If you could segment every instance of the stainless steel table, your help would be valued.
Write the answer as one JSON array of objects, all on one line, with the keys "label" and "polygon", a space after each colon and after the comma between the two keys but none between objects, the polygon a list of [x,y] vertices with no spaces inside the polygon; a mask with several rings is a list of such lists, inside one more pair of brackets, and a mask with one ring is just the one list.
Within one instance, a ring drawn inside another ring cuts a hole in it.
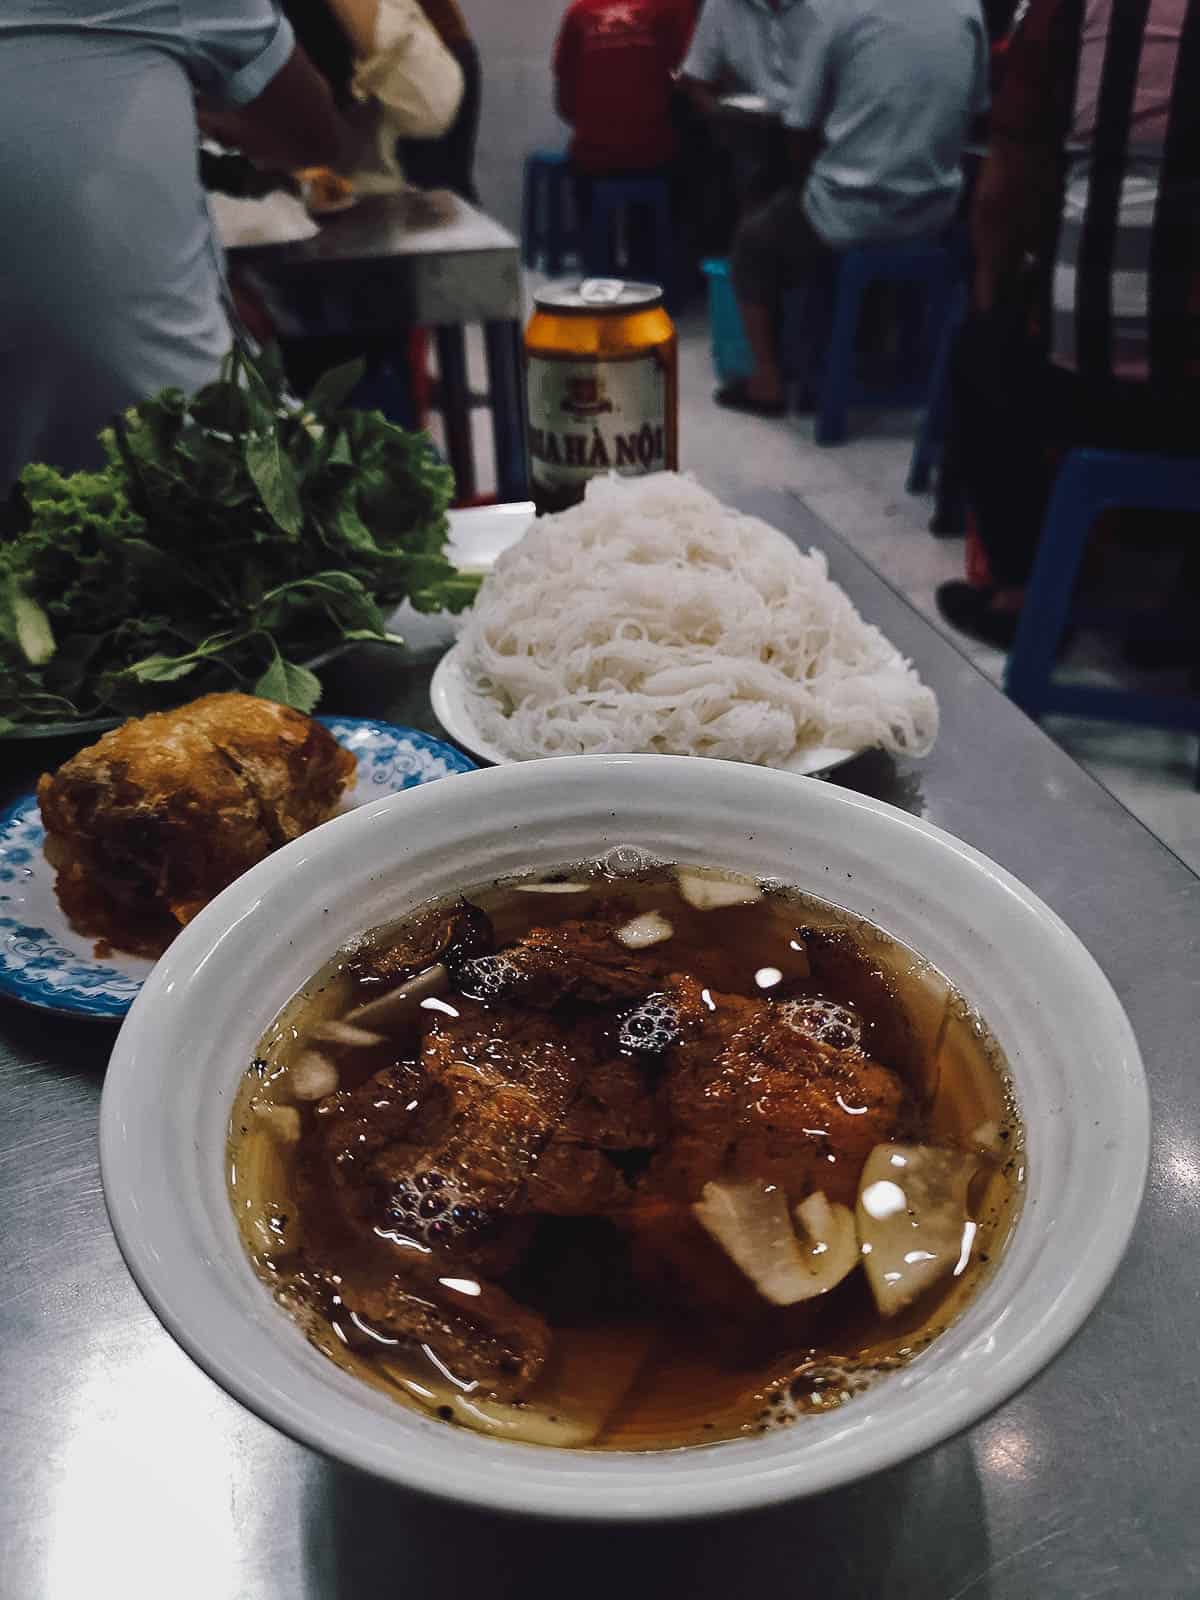
[{"label": "stainless steel table", "polygon": [[411,328],[434,328],[448,453],[463,501],[474,494],[475,472],[470,426],[470,395],[463,337],[464,325],[483,325],[499,500],[520,499],[525,492],[524,406],[522,377],[520,249],[516,238],[493,219],[446,190],[429,193],[413,190],[390,196],[366,197],[342,213],[324,217],[317,237],[305,241],[238,249],[230,257],[263,297],[281,337],[347,340],[371,354],[393,350]]},{"label": "stainless steel table", "polygon": [[[85,1594],[205,1600],[378,1596],[678,1596],[682,1600],[759,1596],[911,1597],[915,1600],[1077,1600],[1136,1595],[1161,1600],[1200,1594],[1200,1413],[1197,1358],[1200,1083],[1195,1057],[1200,936],[1200,881],[1032,725],[856,557],[790,497],[765,495],[747,506],[828,551],[833,572],[938,690],[944,732],[932,757],[919,765],[866,757],[843,778],[958,833],[1024,878],[1082,935],[1112,979],[1141,1038],[1151,1082],[1157,1127],[1148,1199],[1133,1245],[1113,1287],[1081,1335],[1049,1371],[984,1424],[921,1459],[844,1492],[746,1517],[664,1529],[545,1528],[456,1510],[365,1480],[289,1442],[240,1408],[188,1362],[142,1303],[121,1262],[104,1218],[95,1151],[96,1110],[111,1034],[11,1008],[0,1012],[0,1452],[0,1591],[7,1600],[72,1600]],[[431,726],[425,692],[434,650],[406,667],[370,649],[330,669],[327,708],[384,713]],[[35,776],[37,751],[4,754],[3,785],[15,790]]]}]

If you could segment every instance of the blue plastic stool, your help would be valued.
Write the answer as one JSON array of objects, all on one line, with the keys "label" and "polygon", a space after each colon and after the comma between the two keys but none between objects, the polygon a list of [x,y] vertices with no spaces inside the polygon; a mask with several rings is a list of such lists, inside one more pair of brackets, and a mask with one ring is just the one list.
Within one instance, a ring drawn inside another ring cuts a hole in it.
[{"label": "blue plastic stool", "polygon": [[1005,692],[1034,719],[1051,712],[1200,732],[1200,697],[1158,694],[1074,685],[1055,685],[1052,680],[1057,649],[1069,619],[1075,587],[1090,531],[1101,514],[1112,509],[1149,509],[1200,513],[1200,459],[1082,449],[1070,452],[1058,473],[1005,675]]},{"label": "blue plastic stool", "polygon": [[[818,387],[815,439],[822,447],[843,442],[847,436],[849,409],[863,403],[875,408],[911,408],[925,401],[957,271],[957,254],[941,239],[910,241],[858,247],[845,252],[837,260],[833,274],[831,328]],[[919,322],[903,329],[902,373],[893,384],[879,385],[863,381],[856,372],[856,340],[864,296],[870,285],[883,282],[912,284],[924,289]]]},{"label": "blue plastic stool", "polygon": [[702,262],[702,270],[707,281],[711,347],[715,374],[721,383],[727,383],[737,378],[748,376],[753,370],[753,361],[746,338],[732,282],[729,260],[709,259]]},{"label": "blue plastic stool", "polygon": [[912,494],[923,493],[929,486],[932,472],[940,463],[950,408],[951,358],[955,341],[966,314],[968,296],[965,284],[951,291],[941,335],[931,374],[925,413],[915,442],[906,483],[907,491]]},{"label": "blue plastic stool", "polygon": [[536,151],[526,157],[523,196],[522,235],[523,260],[527,266],[535,267],[544,261],[545,269],[552,277],[562,273],[566,256],[579,248],[576,230],[568,221],[573,212],[572,177],[567,157],[562,152]]},{"label": "blue plastic stool", "polygon": [[667,180],[657,175],[633,179],[596,179],[592,187],[591,213],[584,243],[584,267],[589,276],[610,277],[631,275],[617,263],[616,226],[623,219],[627,228],[631,212],[639,209],[651,213],[652,261],[630,261],[631,272],[645,273],[662,286],[667,300],[673,299],[674,281],[674,256],[672,236],[670,192]]}]

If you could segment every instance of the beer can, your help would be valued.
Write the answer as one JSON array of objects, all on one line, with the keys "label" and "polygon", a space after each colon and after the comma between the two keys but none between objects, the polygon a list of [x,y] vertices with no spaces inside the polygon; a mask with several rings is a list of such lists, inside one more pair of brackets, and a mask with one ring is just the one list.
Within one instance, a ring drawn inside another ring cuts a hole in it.
[{"label": "beer can", "polygon": [[636,475],[678,467],[678,391],[676,334],[659,286],[613,279],[588,279],[552,283],[538,291],[525,338],[527,373],[530,483],[538,512],[559,510],[581,501],[589,478],[607,472]]}]

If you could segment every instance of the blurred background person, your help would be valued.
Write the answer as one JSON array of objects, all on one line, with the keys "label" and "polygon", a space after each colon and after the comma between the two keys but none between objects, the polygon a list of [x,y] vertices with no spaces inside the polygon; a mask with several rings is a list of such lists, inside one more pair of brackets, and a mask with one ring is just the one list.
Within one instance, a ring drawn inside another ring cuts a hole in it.
[{"label": "blurred background person", "polygon": [[954,400],[959,466],[991,576],[988,588],[948,582],[938,590],[938,607],[954,627],[1002,648],[1010,645],[1048,502],[1057,453],[1077,445],[1200,453],[1200,0],[1151,0],[1137,8],[1107,0],[1031,0],[1010,40],[972,220],[976,261],[973,313],[956,348]]},{"label": "blurred background person", "polygon": [[762,203],[788,179],[787,151],[780,118],[794,84],[804,30],[804,0],[705,0],[679,76],[692,110],[686,157],[688,212],[699,214],[699,231],[707,253],[726,256],[739,217]]},{"label": "blurred background person", "polygon": [[786,184],[739,225],[732,256],[734,285],[755,370],[717,392],[719,404],[765,416],[781,415],[787,407],[778,350],[783,290],[801,285],[829,266],[835,254],[860,245],[938,235],[953,219],[962,187],[962,153],[973,119],[987,108],[989,67],[988,39],[976,0],[803,0],[798,52],[782,120],[788,136],[790,171]]},{"label": "blurred background person", "polygon": [[720,96],[731,93],[747,93],[763,98],[767,112],[779,115],[790,101],[804,37],[806,0],[705,0],[682,68],[683,78],[696,99],[711,114],[718,114]]},{"label": "blurred background person", "polygon": [[180,0],[168,7],[148,7],[143,0],[9,0],[0,14],[0,186],[5,202],[6,237],[0,274],[0,498],[27,462],[40,459],[71,471],[101,461],[96,435],[119,411],[170,384],[190,392],[214,378],[233,338],[224,302],[223,270],[199,178],[196,97],[234,109],[220,113],[237,127],[242,150],[269,165],[283,168],[336,159],[342,133],[328,89],[304,54],[273,0]]},{"label": "blurred background person", "polygon": [[457,0],[419,0],[421,7],[462,70],[464,87],[459,109],[449,129],[441,137],[425,140],[406,140],[401,147],[401,162],[410,181],[422,188],[447,188],[473,204],[479,202],[474,173],[482,95],[482,70],[479,52]]},{"label": "blurred background person", "polygon": [[[553,57],[557,113],[571,128],[569,156],[575,181],[575,200],[582,228],[587,227],[591,211],[593,181],[599,178],[640,177],[656,172],[675,184],[679,142],[674,103],[674,76],[689,41],[693,8],[683,0],[574,0],[563,17]],[[648,231],[651,219],[635,208],[628,220],[628,263],[631,276],[644,275],[653,256]]]},{"label": "blurred background person", "polygon": [[557,110],[572,129],[569,153],[573,168],[579,176],[590,178],[668,169],[678,156],[678,138],[673,113],[674,75],[686,51],[691,29],[691,9],[683,0],[574,0],[564,15],[555,49],[554,66]]},{"label": "blurred background person", "polygon": [[[474,149],[473,131],[467,148],[462,146],[462,115],[469,88],[464,68],[428,15],[434,8],[420,0],[281,0],[301,42],[322,71],[350,129],[343,155],[343,172],[358,193],[393,193],[410,184],[420,188],[445,187],[464,193]],[[474,118],[478,115],[478,86],[476,82]],[[447,16],[458,11],[450,0]]]}]

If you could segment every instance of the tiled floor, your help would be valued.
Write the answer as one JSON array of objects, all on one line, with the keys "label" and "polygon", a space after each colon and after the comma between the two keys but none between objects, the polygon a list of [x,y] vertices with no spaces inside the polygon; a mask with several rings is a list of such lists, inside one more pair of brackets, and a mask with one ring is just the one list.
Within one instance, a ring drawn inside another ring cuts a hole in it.
[{"label": "tiled floor", "polygon": [[[963,541],[938,539],[928,533],[932,496],[910,497],[904,488],[915,419],[906,415],[856,416],[851,440],[836,449],[816,447],[810,419],[798,417],[772,421],[737,415],[715,407],[706,315],[699,305],[680,318],[681,465],[734,501],[740,488],[782,488],[794,492],[998,683],[1004,661],[1000,653],[962,638],[940,620],[934,602],[934,590],[943,580],[963,576]],[[1063,746],[1156,834],[1200,873],[1200,795],[1194,787],[1198,740],[1193,735],[1056,718],[1046,725]],[[1114,681],[1105,644],[1086,638],[1072,655],[1071,670],[1083,680]],[[490,449],[485,416],[480,413],[477,455],[484,462]],[[479,387],[483,386],[482,350],[474,349],[471,366]]]}]

